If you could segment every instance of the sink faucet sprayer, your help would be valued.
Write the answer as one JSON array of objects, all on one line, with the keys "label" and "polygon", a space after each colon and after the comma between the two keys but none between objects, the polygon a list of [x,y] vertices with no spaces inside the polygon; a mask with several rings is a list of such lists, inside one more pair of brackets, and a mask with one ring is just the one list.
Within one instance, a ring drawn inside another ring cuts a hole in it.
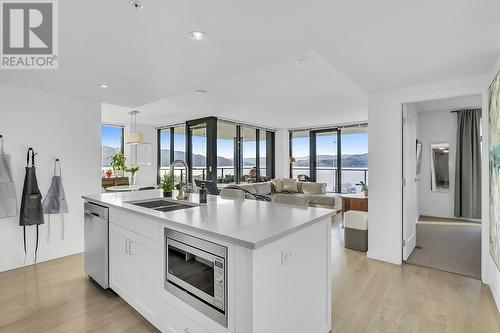
[{"label": "sink faucet sprayer", "polygon": [[184,186],[184,191],[187,193],[192,193],[193,191],[193,184],[192,184],[188,182],[189,174],[189,168],[186,162],[182,160],[178,159],[180,160],[174,160],[170,165],[170,174],[173,175],[174,175],[174,169],[177,164],[181,164],[185,167],[186,171],[186,183]]}]

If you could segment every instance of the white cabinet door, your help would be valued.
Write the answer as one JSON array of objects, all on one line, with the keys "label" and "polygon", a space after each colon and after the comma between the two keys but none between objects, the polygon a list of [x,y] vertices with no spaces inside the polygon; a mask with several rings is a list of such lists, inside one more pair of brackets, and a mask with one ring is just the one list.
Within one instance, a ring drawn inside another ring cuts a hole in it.
[{"label": "white cabinet door", "polygon": [[161,286],[161,282],[159,269],[160,265],[159,245],[158,243],[140,235],[134,233],[131,248],[133,259],[132,273],[134,277],[134,285],[133,302],[136,310],[153,323],[158,323],[159,301],[159,293]]},{"label": "white cabinet door", "polygon": [[110,287],[124,299],[128,302],[132,301],[133,286],[132,263],[133,258],[129,253],[129,246],[131,239],[131,233],[127,230],[120,227],[112,223],[109,223],[109,266],[110,270],[109,273]]},{"label": "white cabinet door", "polygon": [[165,316],[166,322],[163,327],[164,333],[210,333],[206,330],[192,320],[187,317],[182,313],[171,305],[167,303],[165,310]]}]

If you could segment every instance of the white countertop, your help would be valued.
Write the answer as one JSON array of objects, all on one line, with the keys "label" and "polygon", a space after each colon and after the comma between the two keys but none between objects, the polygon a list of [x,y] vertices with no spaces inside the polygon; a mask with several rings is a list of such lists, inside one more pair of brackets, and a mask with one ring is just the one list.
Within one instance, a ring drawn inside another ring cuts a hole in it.
[{"label": "white countertop", "polygon": [[[123,209],[161,220],[168,224],[170,223],[177,224],[200,233],[220,238],[235,244],[252,249],[256,249],[335,214],[335,210],[307,207],[302,207],[252,200],[237,200],[223,199],[218,196],[208,195],[208,204],[198,205],[199,199],[197,194],[190,194],[190,198],[183,202],[197,207],[169,212],[162,212],[130,204],[131,201],[162,198],[162,190],[141,191],[118,193],[106,193],[82,196],[83,199],[108,207],[114,207]],[[176,200],[174,191],[174,198],[164,198],[170,200]]]}]

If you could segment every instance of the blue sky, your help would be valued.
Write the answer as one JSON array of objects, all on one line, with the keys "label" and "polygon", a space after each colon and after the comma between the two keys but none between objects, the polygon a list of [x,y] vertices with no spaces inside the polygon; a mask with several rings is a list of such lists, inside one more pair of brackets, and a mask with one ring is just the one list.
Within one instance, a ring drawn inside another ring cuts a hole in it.
[{"label": "blue sky", "polygon": [[[357,133],[353,134],[342,134],[342,154],[363,154],[368,152],[368,133]],[[336,146],[337,142],[335,136],[317,136],[317,155],[336,155]],[[294,157],[304,157],[309,155],[309,137],[302,137],[293,140],[293,153]]]},{"label": "blue sky", "polygon": [[[363,154],[368,152],[368,133],[356,133],[352,134],[342,134],[342,154]],[[335,136],[318,136],[317,141],[318,147],[317,154],[324,155],[336,154],[336,140]],[[294,139],[293,151],[294,157],[303,157],[308,155],[309,151],[309,137]],[[218,156],[230,159],[233,159],[233,140],[218,139],[217,144]],[[199,154],[205,153],[206,142],[204,137],[195,136],[193,139],[194,152]],[[185,134],[174,134],[174,143],[176,151],[185,151]],[[160,137],[162,149],[170,149],[170,136],[169,132],[162,132]],[[248,147],[255,146],[255,142],[246,142],[243,147],[244,151],[250,149],[253,156],[255,150]],[[103,126],[103,143],[105,140],[105,131]],[[107,128],[106,130],[110,129],[116,132],[116,128]],[[265,148],[262,144],[260,148]],[[249,156],[245,153],[245,157]],[[266,149],[260,149],[263,151]]]},{"label": "blue sky", "polygon": [[122,128],[118,127],[110,126],[106,126],[102,125],[101,128],[102,141],[102,145],[111,147],[116,148],[120,148],[121,146],[121,142]]}]

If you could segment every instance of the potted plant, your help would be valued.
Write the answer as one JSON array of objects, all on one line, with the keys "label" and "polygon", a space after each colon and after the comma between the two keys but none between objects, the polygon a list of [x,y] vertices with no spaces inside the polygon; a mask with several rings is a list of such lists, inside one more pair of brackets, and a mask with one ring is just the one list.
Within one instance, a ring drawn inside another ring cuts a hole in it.
[{"label": "potted plant", "polygon": [[136,180],[137,172],[139,169],[140,168],[136,165],[130,165],[130,166],[126,168],[126,171],[130,173],[129,178],[129,184],[132,188],[133,187],[136,185]]},{"label": "potted plant", "polygon": [[164,174],[160,183],[160,187],[163,191],[163,196],[166,197],[172,197],[172,191],[174,190],[175,186],[175,179],[174,175],[170,174]]},{"label": "potted plant", "polygon": [[368,197],[368,185],[363,181],[361,181],[355,185],[360,186],[361,186],[361,189],[365,196],[366,197]]},{"label": "potted plant", "polygon": [[109,178],[113,175],[113,170],[111,169],[107,169],[105,172],[106,177]]},{"label": "potted plant", "polygon": [[123,173],[126,169],[126,160],[125,155],[121,152],[119,152],[109,157],[111,161],[111,165],[113,169],[115,176],[119,177],[123,177]]}]

